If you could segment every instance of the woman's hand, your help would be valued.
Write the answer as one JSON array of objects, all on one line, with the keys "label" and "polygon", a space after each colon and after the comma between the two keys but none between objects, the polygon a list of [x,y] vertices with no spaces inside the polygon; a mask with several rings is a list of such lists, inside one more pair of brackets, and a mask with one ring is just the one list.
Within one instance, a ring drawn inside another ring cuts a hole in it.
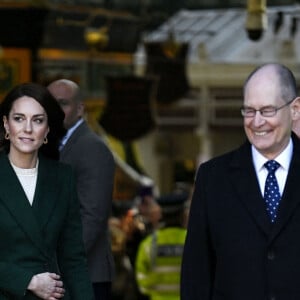
[{"label": "woman's hand", "polygon": [[47,300],[54,300],[62,298],[64,296],[65,290],[63,287],[63,283],[60,279],[60,276],[54,273],[51,273],[47,272],[45,273],[41,273],[33,276],[29,284],[27,289],[42,299]]}]

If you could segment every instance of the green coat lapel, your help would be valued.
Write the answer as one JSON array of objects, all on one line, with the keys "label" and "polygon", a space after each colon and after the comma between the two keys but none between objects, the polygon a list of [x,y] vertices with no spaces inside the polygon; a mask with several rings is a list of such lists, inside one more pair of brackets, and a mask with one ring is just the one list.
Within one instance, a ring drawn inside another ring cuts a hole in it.
[{"label": "green coat lapel", "polygon": [[39,159],[37,186],[32,206],[42,232],[44,228],[47,224],[50,218],[55,212],[54,212],[57,202],[59,198],[59,186],[57,180],[57,169],[53,167],[53,162],[44,158],[41,156]]},{"label": "green coat lapel", "polygon": [[[11,215],[36,247],[47,257],[49,257],[47,250],[38,220],[34,211],[30,204],[20,183],[12,167],[11,166],[7,157],[5,154],[0,154],[0,200],[10,212]],[[40,214],[44,214],[41,211]]]}]

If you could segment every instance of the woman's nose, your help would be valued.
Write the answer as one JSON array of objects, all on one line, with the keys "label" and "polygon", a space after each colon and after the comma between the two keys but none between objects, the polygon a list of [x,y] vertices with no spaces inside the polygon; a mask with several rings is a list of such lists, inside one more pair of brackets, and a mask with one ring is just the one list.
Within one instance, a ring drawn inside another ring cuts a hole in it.
[{"label": "woman's nose", "polygon": [[25,127],[25,131],[27,132],[31,132],[32,130],[32,124],[30,120],[28,120],[27,122],[26,120]]}]

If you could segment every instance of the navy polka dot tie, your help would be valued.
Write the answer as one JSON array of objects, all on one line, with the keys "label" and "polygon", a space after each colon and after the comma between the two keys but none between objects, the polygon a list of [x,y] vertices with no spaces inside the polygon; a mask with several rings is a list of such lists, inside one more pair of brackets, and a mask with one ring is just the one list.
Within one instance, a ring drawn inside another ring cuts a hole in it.
[{"label": "navy polka dot tie", "polygon": [[275,220],[277,215],[277,211],[279,204],[281,196],[280,193],[277,180],[275,174],[276,171],[280,165],[281,164],[277,163],[274,159],[269,161],[264,164],[268,171],[268,174],[266,180],[264,193],[264,197],[266,204],[266,209],[270,217],[272,224]]}]

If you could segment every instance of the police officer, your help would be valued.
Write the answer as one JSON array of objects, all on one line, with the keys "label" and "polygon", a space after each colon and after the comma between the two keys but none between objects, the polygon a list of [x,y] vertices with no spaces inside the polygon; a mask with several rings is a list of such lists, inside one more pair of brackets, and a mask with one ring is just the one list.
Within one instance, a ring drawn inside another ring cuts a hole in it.
[{"label": "police officer", "polygon": [[180,274],[181,261],[186,234],[186,230],[184,227],[184,217],[185,205],[188,199],[188,193],[181,191],[160,197],[157,201],[162,208],[163,220],[162,226],[144,239],[139,246],[136,261],[135,270],[138,287],[143,294],[148,295],[151,300],[179,300]]}]

